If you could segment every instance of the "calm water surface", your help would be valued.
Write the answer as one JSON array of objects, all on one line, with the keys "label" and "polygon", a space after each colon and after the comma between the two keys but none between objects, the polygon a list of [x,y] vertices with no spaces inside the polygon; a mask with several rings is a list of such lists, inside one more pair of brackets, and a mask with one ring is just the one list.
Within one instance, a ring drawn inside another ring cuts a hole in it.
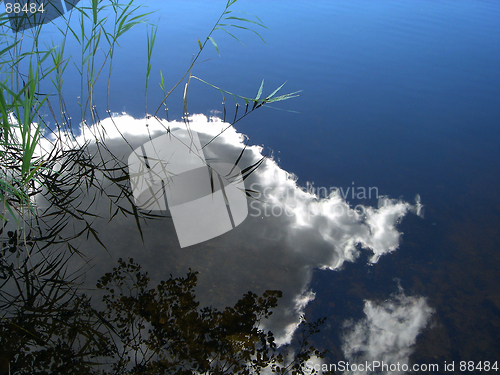
[{"label": "calm water surface", "polygon": [[[399,283],[408,295],[423,296],[435,311],[430,325],[419,334],[411,359],[416,363],[455,361],[500,361],[500,297],[498,269],[500,265],[500,201],[498,193],[500,186],[500,130],[500,3],[493,1],[242,1],[237,8],[258,15],[269,28],[260,30],[266,45],[253,33],[236,33],[245,46],[221,32],[214,34],[222,56],[209,49],[203,61],[195,66],[193,74],[232,92],[253,98],[263,78],[267,94],[286,80],[285,92],[302,90],[300,97],[259,110],[237,124],[237,130],[249,136],[252,144],[261,144],[270,149],[282,168],[297,175],[300,186],[312,181],[316,187],[376,187],[379,194],[412,202],[415,195],[420,193],[425,209],[425,219],[408,214],[398,228],[404,233],[401,245],[394,253],[383,256],[377,264],[368,267],[366,251],[355,263],[347,263],[341,272],[315,270],[311,286],[317,297],[307,308],[307,317],[328,317],[327,323],[316,339],[317,345],[330,349],[330,361],[342,360],[341,335],[345,320],[363,318],[363,300],[383,301],[396,292]],[[162,70],[168,88],[182,76],[197,48],[197,39],[203,40],[223,9],[224,2],[189,1],[179,2],[147,0],[145,4],[158,11],[158,32],[156,49],[153,56],[153,73]],[[112,111],[124,111],[136,117],[144,116],[145,34],[142,29],[125,37],[115,63],[110,104]],[[222,109],[220,92],[194,81],[190,88],[189,112],[209,114]],[[148,97],[150,108],[157,108],[162,96],[157,73],[152,75]],[[182,111],[182,90],[177,90],[168,103],[170,118],[180,118]],[[375,196],[360,200],[347,198],[353,204],[377,205]],[[65,99],[74,112],[79,108],[70,102],[79,93],[69,90]],[[228,99],[228,112],[234,109]]]}]

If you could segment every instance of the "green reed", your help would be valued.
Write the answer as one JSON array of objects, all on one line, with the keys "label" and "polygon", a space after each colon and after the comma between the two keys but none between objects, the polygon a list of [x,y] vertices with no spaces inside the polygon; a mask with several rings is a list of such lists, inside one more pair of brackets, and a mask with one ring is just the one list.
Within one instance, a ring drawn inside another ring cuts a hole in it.
[{"label": "green reed", "polygon": [[[93,190],[99,192],[88,198],[91,202],[104,196],[109,202],[110,220],[117,215],[133,216],[142,238],[141,223],[159,216],[138,211],[128,185],[128,166],[107,148],[104,142],[96,142],[96,153],[90,156],[85,144],[79,145],[73,139],[67,142],[63,135],[73,135],[71,121],[65,103],[65,78],[74,67],[80,79],[79,118],[82,132],[88,131],[85,125],[89,117],[92,126],[100,122],[95,92],[106,84],[106,113],[110,115],[111,80],[116,48],[121,46],[122,37],[134,27],[143,24],[146,28],[147,58],[145,70],[145,114],[148,115],[148,91],[150,78],[156,75],[152,68],[152,60],[158,27],[149,21],[150,13],[132,0],[87,0],[72,8],[71,12],[61,16],[54,23],[60,32],[59,39],[44,46],[39,45],[40,36],[47,26],[41,25],[19,33],[9,32],[7,14],[0,14],[0,180],[1,217],[0,236],[2,240],[0,258],[0,327],[21,337],[21,348],[32,348],[23,352],[24,360],[38,367],[35,348],[41,348],[39,358],[50,358],[47,367],[74,360],[83,366],[98,366],[89,359],[109,355],[107,350],[115,344],[117,322],[111,321],[91,307],[89,299],[78,290],[78,274],[67,275],[66,266],[69,258],[75,254],[84,258],[73,241],[85,236],[105,248],[93,223],[96,218],[82,198]],[[184,113],[187,113],[187,91],[192,77],[218,90],[223,96],[230,95],[237,101],[233,124],[254,110],[270,103],[295,97],[296,93],[275,96],[282,85],[262,100],[263,81],[254,99],[234,94],[192,75],[195,64],[208,43],[221,53],[213,34],[219,30],[238,40],[236,30],[250,31],[263,39],[257,30],[265,27],[259,18],[248,16],[233,9],[236,0],[229,0],[206,38],[198,41],[199,48],[184,74],[170,90],[166,89],[163,73],[159,71],[159,84],[164,94],[154,114],[164,106],[168,120],[167,99],[178,86],[184,83]],[[50,203],[50,211],[39,209],[33,202],[33,196],[41,194]],[[52,134],[59,149],[41,150],[45,134]],[[263,158],[252,165],[241,167],[244,179],[263,163]],[[69,56],[67,45],[77,42],[79,55]],[[47,82],[52,83],[55,93],[43,93],[41,88]],[[102,179],[117,188],[118,193],[107,193]],[[67,353],[54,351],[62,339],[68,347]],[[239,99],[245,100],[245,112],[238,117]],[[17,222],[13,230],[4,230],[11,219]],[[46,126],[46,112],[56,128]],[[3,287],[10,287],[14,294],[2,293]],[[53,350],[54,359],[44,353]],[[70,227],[74,232],[62,234]],[[115,313],[120,314],[127,309],[120,309]],[[15,335],[7,337],[16,342]],[[234,163],[240,162],[242,153]]]}]

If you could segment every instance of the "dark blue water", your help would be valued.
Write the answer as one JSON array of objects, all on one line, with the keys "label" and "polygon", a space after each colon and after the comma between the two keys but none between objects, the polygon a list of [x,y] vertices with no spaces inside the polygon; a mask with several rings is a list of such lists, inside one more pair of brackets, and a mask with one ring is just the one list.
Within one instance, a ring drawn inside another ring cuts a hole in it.
[{"label": "dark blue water", "polygon": [[[425,219],[407,216],[399,228],[404,234],[401,246],[395,253],[385,256],[374,266],[367,266],[363,257],[340,272],[316,271],[312,283],[317,298],[306,311],[310,318],[328,316],[328,324],[316,340],[318,345],[330,348],[332,361],[341,359],[339,333],[345,319],[362,317],[363,299],[384,300],[397,289],[394,279],[398,278],[406,293],[425,296],[435,312],[433,323],[418,338],[412,359],[416,362],[463,360],[470,361],[500,360],[500,298],[498,269],[500,265],[500,198],[500,150],[500,3],[493,1],[241,1],[236,8],[259,16],[269,29],[256,28],[265,40],[266,45],[252,32],[235,31],[245,46],[222,32],[213,34],[222,56],[210,47],[192,74],[234,93],[254,97],[261,82],[265,78],[264,95],[286,81],[284,93],[302,90],[299,97],[257,111],[237,124],[238,131],[247,134],[253,144],[263,144],[273,151],[282,168],[298,175],[300,185],[312,180],[318,186],[376,186],[379,194],[410,201],[419,193],[425,208]],[[149,94],[148,112],[160,105],[159,70],[163,72],[167,87],[171,87],[182,76],[198,46],[197,39],[203,40],[222,11],[225,2],[190,1],[178,2],[148,0],[144,2],[159,13],[151,18],[159,24]],[[111,110],[139,117],[144,116],[145,31],[137,26],[137,31],[123,38],[121,50],[117,51],[112,81]],[[209,114],[213,110],[223,111],[220,92],[194,80],[189,90],[189,112]],[[182,113],[182,89],[177,89],[168,102],[170,118],[179,118]],[[66,102],[78,114],[78,107],[70,102],[79,93],[68,90]],[[100,91],[97,110],[105,113],[105,92]],[[227,113],[234,113],[232,98],[226,100]],[[363,202],[376,206],[375,198]]]}]

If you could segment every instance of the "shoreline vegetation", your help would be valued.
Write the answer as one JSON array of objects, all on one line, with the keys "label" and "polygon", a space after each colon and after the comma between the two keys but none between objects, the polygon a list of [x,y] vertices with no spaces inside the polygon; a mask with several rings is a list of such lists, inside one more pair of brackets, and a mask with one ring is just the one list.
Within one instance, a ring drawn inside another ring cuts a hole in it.
[{"label": "shoreline vegetation", "polygon": [[[325,355],[308,343],[310,336],[318,332],[323,320],[308,324],[303,318],[295,342],[285,347],[277,347],[272,333],[259,329],[259,323],[271,315],[281,296],[280,291],[266,291],[260,296],[249,292],[234,306],[221,311],[210,308],[199,309],[195,298],[196,272],[192,271],[184,278],[171,278],[155,286],[149,286],[149,278],[132,259],[123,260],[100,280],[97,287],[105,292],[103,310],[94,309],[90,298],[79,289],[79,279],[86,269],[68,274],[68,265],[73,257],[86,258],[78,249],[78,241],[92,239],[106,249],[93,225],[94,218],[80,199],[92,186],[109,200],[111,218],[117,215],[133,216],[142,238],[141,224],[156,217],[135,207],[128,179],[127,165],[108,150],[101,132],[86,134],[96,147],[96,152],[90,155],[87,142],[77,143],[71,116],[67,113],[64,92],[64,76],[69,65],[75,66],[80,76],[80,125],[83,133],[100,123],[99,107],[94,94],[99,82],[105,82],[108,99],[115,53],[123,35],[140,24],[146,28],[147,62],[145,69],[145,117],[152,121],[160,121],[159,114],[164,109],[168,120],[167,100],[177,87],[183,87],[184,121],[188,123],[188,90],[191,79],[196,79],[212,87],[222,95],[224,105],[223,120],[226,121],[226,97],[235,99],[234,117],[229,127],[264,105],[294,97],[297,93],[277,95],[283,84],[267,96],[263,96],[263,80],[254,99],[232,93],[193,75],[193,67],[208,44],[220,52],[213,33],[222,31],[239,40],[234,31],[250,31],[262,39],[257,29],[265,27],[259,18],[233,9],[236,0],[227,1],[221,15],[203,41],[198,40],[199,48],[180,80],[167,92],[162,72],[157,73],[164,96],[154,107],[154,114],[148,113],[148,87],[153,78],[151,61],[159,25],[150,24],[149,17],[153,14],[131,0],[89,0],[80,2],[50,24],[59,31],[61,39],[41,47],[39,40],[47,25],[39,25],[17,33],[10,30],[8,13],[1,14],[0,77],[0,198],[2,202],[0,236],[0,374],[195,374],[252,374],[267,369],[280,374],[305,373],[305,361]],[[80,56],[67,56],[68,43],[78,43]],[[41,83],[51,81],[56,94],[42,94]],[[48,208],[38,206],[35,197],[42,195],[49,204]],[[42,150],[42,141],[50,137],[53,147]],[[108,194],[103,185],[115,187],[120,194]],[[105,112],[112,119],[108,100]],[[55,126],[47,127],[47,117]]]}]

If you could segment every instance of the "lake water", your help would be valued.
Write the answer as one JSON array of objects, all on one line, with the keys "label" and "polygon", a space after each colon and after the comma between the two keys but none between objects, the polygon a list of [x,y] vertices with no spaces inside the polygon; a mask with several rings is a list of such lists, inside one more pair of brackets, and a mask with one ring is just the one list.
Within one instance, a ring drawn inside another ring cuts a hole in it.
[{"label": "lake water", "polygon": [[[364,249],[356,261],[344,263],[340,270],[293,271],[298,260],[271,261],[278,276],[261,285],[255,280],[268,277],[273,269],[251,269],[233,283],[260,287],[294,285],[290,290],[299,291],[307,284],[316,297],[304,308],[308,319],[329,318],[314,342],[318,347],[330,349],[326,364],[349,358],[388,361],[407,358],[418,364],[454,362],[458,374],[458,361],[500,361],[500,251],[500,170],[500,3],[493,1],[296,1],[239,1],[234,8],[259,16],[268,29],[251,26],[260,32],[266,43],[250,31],[234,30],[244,46],[220,30],[213,35],[220,49],[220,57],[210,45],[192,74],[233,93],[254,97],[264,78],[264,96],[286,81],[283,93],[302,90],[299,97],[261,108],[235,125],[237,131],[248,136],[252,145],[261,145],[272,154],[281,169],[295,174],[301,187],[309,183],[317,189],[339,187],[350,205],[377,206],[377,196],[352,196],[352,190],[375,188],[376,194],[411,202],[418,193],[424,206],[424,218],[408,213],[396,228],[403,233],[398,249],[381,257],[376,264],[367,265],[371,253]],[[148,108],[157,108],[163,95],[158,85],[160,69],[163,73],[167,89],[174,85],[188,67],[193,54],[198,52],[198,39],[203,41],[222,11],[225,2],[188,1],[178,2],[147,0],[143,2],[158,12],[150,18],[158,23],[158,33],[152,61]],[[139,118],[144,116],[144,78],[146,67],[146,36],[144,27],[137,26],[122,41],[114,62],[110,109]],[[189,88],[188,105],[189,113],[220,114],[223,110],[221,93],[193,79]],[[223,249],[203,256],[207,271],[234,267],[250,255],[241,253],[235,239],[246,230],[244,229],[216,243]],[[156,272],[167,275],[174,269],[183,272],[205,248],[186,249],[165,255]],[[182,117],[182,88],[176,89],[168,102],[170,120]],[[77,95],[68,76],[65,98],[69,113],[78,114]],[[216,285],[226,284],[232,290],[230,273],[207,277]],[[352,334],[356,326],[360,331],[374,329],[381,338],[377,352],[375,337],[365,332],[356,339]],[[97,110],[105,118],[105,89],[97,96]],[[348,356],[349,346],[362,342],[364,351]],[[231,97],[225,99],[229,120],[235,113]],[[434,312],[430,318],[419,318],[427,307]],[[251,257],[265,259],[270,253],[254,252]],[[309,254],[302,248],[301,258]],[[399,356],[385,353],[394,350]]]}]

